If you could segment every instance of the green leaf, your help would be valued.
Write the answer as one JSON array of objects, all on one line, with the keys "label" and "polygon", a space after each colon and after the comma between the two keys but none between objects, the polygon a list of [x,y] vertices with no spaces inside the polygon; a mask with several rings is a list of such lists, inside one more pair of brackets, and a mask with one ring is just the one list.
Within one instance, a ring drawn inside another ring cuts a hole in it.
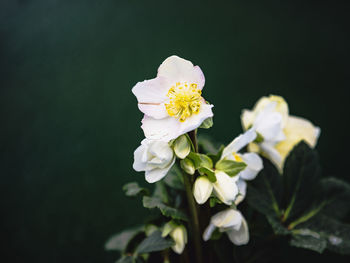
[{"label": "green leaf", "polygon": [[198,153],[190,152],[190,154],[188,156],[193,162],[195,166],[196,169],[201,168],[199,167],[213,168],[213,163],[212,161],[207,155]]},{"label": "green leaf", "polygon": [[200,167],[198,170],[201,175],[207,175],[209,180],[213,183],[215,183],[217,180],[215,174],[215,172],[211,169],[203,167]]},{"label": "green leaf", "polygon": [[210,207],[215,207],[216,205],[217,204],[221,204],[222,202],[217,198],[213,196],[211,196],[209,201]]},{"label": "green leaf", "polygon": [[109,238],[105,244],[105,250],[114,250],[118,251],[123,252],[126,248],[131,239],[144,230],[144,228],[140,226],[137,227],[125,230],[117,234],[116,234]]},{"label": "green leaf", "polygon": [[170,238],[163,238],[160,231],[155,231],[148,237],[141,242],[137,248],[136,251],[137,254],[149,253],[152,252],[161,251],[175,245],[175,242]]},{"label": "green leaf", "polygon": [[133,256],[125,255],[121,257],[116,263],[133,263],[137,262],[134,258]]},{"label": "green leaf", "polygon": [[295,147],[287,158],[284,167],[283,177],[284,185],[285,205],[286,209],[284,217],[285,221],[288,217],[294,218],[298,216],[314,204],[316,192],[320,189],[318,184],[320,177],[320,167],[317,152],[309,147],[306,143],[302,141]]},{"label": "green leaf", "polygon": [[294,232],[290,241],[290,245],[307,249],[315,251],[319,253],[322,253],[327,246],[327,241],[319,234],[308,229],[301,229],[300,231]]},{"label": "green leaf", "polygon": [[208,129],[212,127],[213,125],[213,119],[214,118],[210,117],[206,119],[202,122],[202,123],[199,128]]},{"label": "green leaf", "polygon": [[172,166],[172,167],[165,177],[162,181],[168,186],[174,189],[179,190],[185,190],[183,180],[182,174],[180,170],[176,164]]},{"label": "green leaf", "polygon": [[223,151],[225,148],[225,146],[223,145],[221,145],[218,151],[214,154],[208,154],[208,158],[209,156],[215,164],[219,161],[222,155]]},{"label": "green leaf", "polygon": [[150,209],[154,208],[158,208],[164,216],[170,217],[174,219],[185,220],[183,221],[188,221],[188,218],[186,214],[180,210],[169,206],[165,204],[158,198],[154,197],[150,197],[144,196],[143,199],[143,206],[146,208],[150,208]]},{"label": "green leaf", "polygon": [[247,200],[249,205],[261,213],[267,216],[279,218],[281,217],[280,205],[282,197],[282,179],[274,165],[267,159],[263,158],[264,168],[255,179],[249,183],[247,194]]},{"label": "green leaf", "polygon": [[162,237],[165,237],[169,235],[171,231],[177,227],[178,225],[172,220],[168,222],[163,226],[162,235]]},{"label": "green leaf", "polygon": [[163,181],[157,181],[155,185],[155,189],[153,195],[153,197],[155,197],[159,198],[162,202],[167,203],[169,202],[169,198],[167,190]]},{"label": "green leaf", "polygon": [[138,194],[144,195],[148,195],[149,193],[148,189],[140,187],[137,182],[132,182],[123,186],[123,190],[125,191],[126,196],[131,196],[129,197],[140,195]]},{"label": "green leaf", "polygon": [[267,218],[268,221],[273,230],[276,235],[289,235],[290,233],[290,231],[281,223],[280,218],[276,217],[276,215],[268,215]]},{"label": "green leaf", "polygon": [[350,184],[337,178],[331,177],[330,178],[326,178],[321,181],[322,195],[325,199],[326,204],[322,211],[322,213],[336,219],[343,219],[349,214],[350,210]]},{"label": "green leaf", "polygon": [[216,170],[219,170],[224,172],[230,176],[232,177],[236,175],[245,169],[247,165],[243,162],[237,162],[230,160],[219,160],[216,164],[215,166]]}]

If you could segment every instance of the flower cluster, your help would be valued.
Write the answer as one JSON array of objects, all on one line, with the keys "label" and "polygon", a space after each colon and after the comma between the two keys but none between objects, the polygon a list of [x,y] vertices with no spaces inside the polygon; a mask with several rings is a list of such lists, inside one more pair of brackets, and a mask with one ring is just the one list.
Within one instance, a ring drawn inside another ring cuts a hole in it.
[{"label": "flower cluster", "polygon": [[[241,116],[242,125],[245,132],[237,137],[213,158],[197,151],[196,141],[189,135],[206,122],[212,124],[211,118],[213,117],[212,106],[202,96],[202,92],[205,82],[204,74],[198,66],[194,66],[191,62],[176,56],[171,56],[160,65],[156,78],[137,83],[132,90],[137,99],[139,109],[144,115],[142,122],[142,127],[145,137],[140,146],[135,150],[133,167],[137,171],[144,171],[147,182],[154,183],[164,178],[178,159],[186,177],[190,177],[193,183],[191,187],[194,198],[198,205],[203,205],[210,199],[227,207],[211,217],[209,224],[202,234],[203,240],[208,241],[216,229],[227,234],[230,241],[236,245],[248,244],[249,238],[248,223],[236,206],[244,200],[247,189],[247,181],[254,179],[263,168],[263,162],[259,154],[270,159],[281,171],[285,159],[288,154],[297,143],[304,139],[312,148],[316,143],[321,129],[314,126],[308,121],[299,117],[289,116],[287,104],[283,98],[277,96],[263,97],[258,101],[253,110],[244,110]],[[184,225],[170,223],[164,226],[165,230],[172,224],[172,230],[167,232],[165,236],[169,233],[175,242],[173,249],[176,253],[182,253],[187,242],[187,231]]]}]

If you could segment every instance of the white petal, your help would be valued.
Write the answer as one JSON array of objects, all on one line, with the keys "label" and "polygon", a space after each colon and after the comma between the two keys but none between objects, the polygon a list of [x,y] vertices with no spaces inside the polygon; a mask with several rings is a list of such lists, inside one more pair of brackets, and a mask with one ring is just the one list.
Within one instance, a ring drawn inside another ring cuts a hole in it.
[{"label": "white petal", "polygon": [[248,130],[249,127],[253,125],[254,121],[255,115],[252,111],[248,110],[243,110],[241,115],[241,119],[242,127],[245,129],[243,130]]},{"label": "white petal", "polygon": [[[167,142],[159,141],[154,141],[149,147],[148,152],[150,155],[156,157],[150,160],[149,159],[149,163],[157,164],[159,168],[163,168],[168,165],[172,160],[174,157],[174,153],[172,149]],[[162,166],[163,163],[165,166]]]},{"label": "white petal", "polygon": [[235,200],[235,204],[237,205],[244,200],[244,199],[246,195],[247,184],[243,179],[239,179],[237,182],[238,190],[239,188],[239,193],[236,198]]},{"label": "white petal", "polygon": [[198,66],[193,67],[195,66],[189,61],[176,56],[169,57],[162,63],[158,69],[158,76],[166,78],[173,83],[180,82],[197,83],[199,89],[202,89],[205,83],[204,74]]},{"label": "white petal", "polygon": [[240,178],[242,178],[246,180],[253,180],[263,167],[263,163],[262,160],[258,154],[254,153],[246,153],[242,155],[243,162],[244,161],[247,165],[247,167],[239,174]]},{"label": "white petal", "polygon": [[227,209],[225,210],[220,212],[214,215],[211,219],[211,223],[217,227],[226,229],[227,228],[233,228],[238,230],[240,228],[242,220],[242,216],[240,212],[237,210],[231,209]]},{"label": "white petal", "polygon": [[135,150],[134,155],[134,159],[133,168],[134,170],[139,172],[141,171],[145,171],[146,167],[146,164],[143,159],[144,154],[147,150],[147,147],[145,145],[141,145]]},{"label": "white petal", "polygon": [[263,136],[264,140],[269,141],[280,141],[284,139],[283,133],[281,136],[281,133],[283,129],[282,120],[282,116],[280,113],[276,112],[268,111],[268,107],[265,112],[265,110],[258,115],[254,123],[254,127],[256,130],[258,132]]},{"label": "white petal", "polygon": [[269,144],[265,142],[264,142],[260,144],[261,150],[265,153],[272,163],[274,163],[281,172],[282,166],[282,161],[283,161],[282,157],[278,151],[274,148],[274,145]]},{"label": "white petal", "polygon": [[239,176],[230,177],[225,173],[221,171],[216,171],[215,175],[216,175],[217,182],[213,183],[215,195],[224,203],[230,206],[235,199],[238,192],[238,188],[236,183],[239,178]]},{"label": "white petal", "polygon": [[190,131],[192,131],[196,129],[202,124],[204,120],[210,117],[213,117],[213,114],[212,109],[213,105],[205,104],[207,103],[202,103],[202,104],[198,113],[199,114],[192,114],[192,116],[188,118],[183,122],[178,121],[180,128],[179,133],[175,138]]},{"label": "white petal", "polygon": [[234,153],[236,153],[251,142],[255,140],[256,136],[257,136],[255,131],[253,129],[249,129],[249,130],[235,138],[223,151],[221,159],[223,159],[233,154]]},{"label": "white petal", "polygon": [[179,132],[180,133],[179,129],[180,129],[178,120],[170,116],[166,118],[157,120],[153,118],[149,117],[145,115],[142,121],[142,125],[141,128],[143,129],[145,137],[149,139],[156,140],[160,140],[167,141],[167,142],[178,137]]},{"label": "white petal", "polygon": [[148,183],[154,183],[160,180],[166,176],[168,172],[175,162],[176,158],[173,158],[173,160],[168,167],[161,169],[162,168],[158,168],[148,171],[145,172],[145,178]]},{"label": "white petal", "polygon": [[178,254],[182,254],[183,251],[187,242],[187,231],[184,226],[177,226],[170,234],[170,235],[175,242],[175,244],[176,245],[172,246],[173,251]]},{"label": "white petal", "polygon": [[249,231],[247,223],[243,216],[242,217],[242,223],[239,229],[237,230],[233,228],[227,231],[226,232],[231,242],[235,244],[236,245],[244,245],[248,243],[249,241]]},{"label": "white petal", "polygon": [[166,95],[172,84],[168,82],[166,78],[160,77],[155,78],[150,80],[146,80],[142,82],[138,82],[133,88],[132,91],[133,93],[136,97],[139,103],[162,103],[167,99]]},{"label": "white petal", "polygon": [[157,104],[151,104],[139,103],[138,106],[139,110],[148,116],[153,118],[156,119],[161,119],[165,118],[169,116],[163,103]]},{"label": "white petal", "polygon": [[207,227],[203,233],[203,237],[202,235],[204,241],[207,241],[211,238],[212,234],[216,228],[215,225],[214,226],[211,222]]}]

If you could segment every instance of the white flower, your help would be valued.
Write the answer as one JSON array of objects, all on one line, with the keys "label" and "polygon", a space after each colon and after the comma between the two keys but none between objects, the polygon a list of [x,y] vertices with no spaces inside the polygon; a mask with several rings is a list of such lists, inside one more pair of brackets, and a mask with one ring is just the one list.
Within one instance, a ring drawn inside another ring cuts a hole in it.
[{"label": "white flower", "polygon": [[201,176],[196,179],[196,180],[193,187],[193,194],[197,203],[199,204],[203,204],[207,201],[211,194],[213,189],[213,185],[208,178],[204,176]]},{"label": "white flower", "polygon": [[214,189],[214,193],[218,199],[227,205],[231,205],[235,200],[238,193],[239,193],[237,184],[236,183],[239,178],[239,176],[237,176],[231,177],[224,172],[220,171],[215,171],[216,181],[213,185]]},{"label": "white flower", "polygon": [[249,130],[239,136],[232,141],[228,146],[224,148],[221,158],[222,159],[232,160],[238,162],[242,162],[246,163],[247,167],[237,175],[241,178],[245,180],[253,180],[263,167],[262,159],[255,153],[248,153],[240,154],[239,151],[250,143],[256,139],[256,133],[253,128]]},{"label": "white flower", "polygon": [[187,232],[185,227],[181,225],[174,228],[170,233],[170,235],[175,242],[175,244],[172,248],[174,252],[181,255],[187,243]]},{"label": "white flower", "polygon": [[241,117],[242,125],[245,129],[253,128],[261,137],[262,141],[249,144],[249,150],[255,152],[261,152],[275,164],[281,172],[286,157],[296,144],[303,140],[305,140],[311,147],[315,147],[321,130],[310,122],[302,118],[291,116],[289,114],[288,105],[282,97],[272,95],[268,97],[263,97],[257,102],[252,111],[248,110],[243,110]]},{"label": "white flower", "polygon": [[167,142],[144,139],[139,147],[135,150],[134,155],[134,159],[133,168],[137,171],[145,171],[145,177],[147,182],[152,183],[156,182],[162,179],[168,172],[173,165],[176,159],[174,153],[172,149]]},{"label": "white flower", "polygon": [[225,232],[228,236],[231,242],[237,245],[243,245],[248,243],[249,239],[249,232],[247,222],[239,211],[231,208],[220,212],[214,215],[211,219],[210,223],[203,233],[203,238],[205,241],[209,240],[213,232],[218,227],[220,232]]},{"label": "white flower", "polygon": [[205,80],[204,76],[201,70],[198,66],[194,66],[191,62],[176,56],[171,56],[164,61],[158,69],[158,73],[156,78],[137,83],[132,90],[138,101],[138,108],[145,114],[142,123],[142,128],[146,138],[160,140],[169,141],[197,128],[206,119],[213,116],[212,109],[213,105],[208,105],[201,95]]}]

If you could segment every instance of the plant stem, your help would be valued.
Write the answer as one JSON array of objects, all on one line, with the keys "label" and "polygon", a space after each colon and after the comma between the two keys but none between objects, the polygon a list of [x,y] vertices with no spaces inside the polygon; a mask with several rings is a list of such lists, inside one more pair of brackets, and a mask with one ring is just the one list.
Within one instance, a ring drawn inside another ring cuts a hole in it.
[{"label": "plant stem", "polygon": [[[192,191],[193,182],[190,179],[190,175],[183,172],[184,183],[186,191],[187,199],[190,212],[191,216],[191,225],[193,237],[196,260],[197,263],[202,263],[202,253],[201,234],[198,213],[198,207],[194,199]],[[196,136],[197,130],[188,133],[189,136],[194,146],[196,152],[198,152],[198,147],[197,140]]]},{"label": "plant stem", "polygon": [[202,260],[201,241],[200,226],[199,224],[197,207],[195,201],[193,197],[191,184],[189,178],[190,175],[183,173],[184,183],[185,186],[188,203],[191,216],[191,222],[193,235],[194,245],[196,257],[196,262],[200,263],[203,262]]}]

